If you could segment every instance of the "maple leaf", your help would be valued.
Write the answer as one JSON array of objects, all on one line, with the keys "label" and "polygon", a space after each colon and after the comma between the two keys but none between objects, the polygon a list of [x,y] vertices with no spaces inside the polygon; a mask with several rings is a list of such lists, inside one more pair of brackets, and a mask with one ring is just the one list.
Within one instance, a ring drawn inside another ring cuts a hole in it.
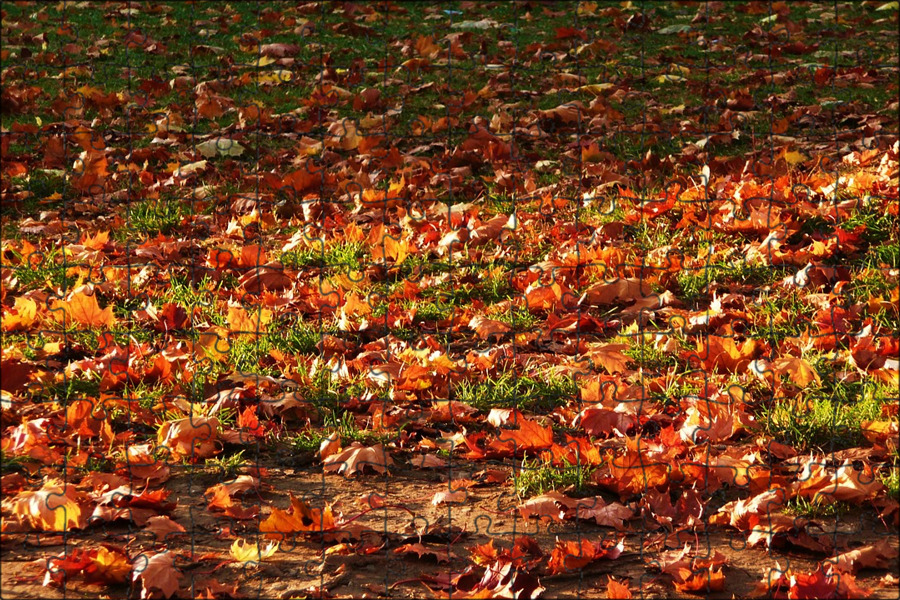
[{"label": "maple leaf", "polygon": [[620,435],[624,435],[638,423],[637,417],[614,410],[596,406],[588,406],[578,414],[573,422],[573,426],[581,426],[587,434],[597,437],[606,437],[617,431]]},{"label": "maple leaf", "polygon": [[626,438],[627,443],[625,452],[620,456],[613,457],[609,462],[609,470],[614,484],[620,493],[640,493],[664,484],[667,480],[671,466],[666,462],[656,457],[641,446],[639,438]]},{"label": "maple leaf", "polygon": [[77,501],[77,496],[74,486],[53,480],[47,480],[40,490],[19,492],[11,501],[13,514],[36,530],[45,531],[64,532],[70,529],[83,527],[81,508]]},{"label": "maple leaf", "polygon": [[855,573],[861,569],[881,569],[888,568],[891,560],[898,556],[898,550],[892,546],[887,539],[882,539],[874,543],[866,545],[846,552],[824,561],[824,565],[833,565],[833,569],[846,573]]},{"label": "maple leaf", "polygon": [[556,491],[550,491],[545,494],[529,499],[517,507],[523,519],[528,519],[532,517],[545,518],[561,522],[565,520],[568,509],[575,505],[575,501]]},{"label": "maple leaf", "polygon": [[83,291],[75,291],[65,300],[54,301],[51,305],[51,309],[56,319],[63,322],[65,327],[71,327],[74,322],[91,327],[103,327],[112,328],[115,324],[112,306],[109,306],[105,309],[101,309],[94,294],[89,294]]},{"label": "maple leaf", "polygon": [[499,337],[511,330],[510,326],[500,321],[490,319],[476,314],[469,322],[469,328],[475,331],[480,339],[487,340],[493,337]]},{"label": "maple leaf", "polygon": [[103,584],[107,585],[124,583],[132,571],[132,565],[127,556],[121,550],[101,546],[97,548],[77,548],[69,553],[47,559],[45,565],[46,571],[44,581],[44,586],[55,585],[64,585],[71,582],[78,576],[83,577],[86,582]]},{"label": "maple leaf", "polygon": [[11,310],[4,308],[0,321],[0,329],[10,332],[27,330],[35,321],[37,316],[37,303],[29,297],[16,297],[14,306]]},{"label": "maple leaf", "polygon": [[651,291],[651,285],[642,279],[626,278],[620,278],[611,282],[602,282],[594,284],[584,290],[577,304],[581,305],[600,306],[621,303],[629,303],[637,299],[647,296]]},{"label": "maple leaf", "polygon": [[621,352],[628,349],[628,344],[588,344],[588,350],[584,355],[594,364],[602,366],[609,374],[625,371],[628,363],[631,359]]},{"label": "maple leaf", "polygon": [[717,569],[711,566],[709,567],[696,570],[682,568],[678,570],[674,586],[679,592],[686,593],[706,593],[724,590],[725,584],[725,576],[721,569]]},{"label": "maple leaf", "polygon": [[630,600],[633,596],[627,584],[619,583],[610,576],[608,576],[608,582],[606,592],[608,600]]},{"label": "maple leaf", "polygon": [[164,552],[149,556],[145,553],[138,555],[133,562],[132,578],[134,582],[141,582],[141,599],[153,598],[157,592],[162,594],[163,598],[171,598],[178,590],[180,586],[179,581],[182,573],[174,566],[174,555],[170,552]]},{"label": "maple leaf", "polygon": [[218,419],[214,417],[207,417],[195,416],[164,422],[160,427],[157,437],[159,446],[167,448],[175,459],[189,458],[193,460],[211,457],[215,452],[220,426]]},{"label": "maple leaf", "polygon": [[385,473],[393,463],[390,455],[386,453],[381,443],[370,447],[363,446],[360,442],[354,442],[350,447],[329,456],[323,460],[325,472],[336,472],[348,477],[368,467],[379,473]]},{"label": "maple leaf", "polygon": [[439,563],[444,563],[449,562],[457,556],[445,546],[440,548],[429,547],[421,543],[409,543],[398,547],[394,551],[395,554],[415,554],[420,558],[424,556],[432,557]]},{"label": "maple leaf", "polygon": [[255,310],[250,314],[242,306],[229,306],[227,318],[230,331],[247,335],[255,339],[261,334],[266,333],[268,324],[272,321],[272,311],[265,309]]},{"label": "maple leaf", "polygon": [[186,533],[186,529],[181,525],[164,515],[158,515],[148,519],[144,529],[152,533],[155,537],[156,541],[161,542],[167,541],[170,537]]},{"label": "maple leaf", "polygon": [[618,502],[607,503],[599,496],[594,497],[578,499],[574,507],[571,507],[567,513],[567,517],[587,520],[593,519],[597,525],[611,527],[620,530],[624,529],[624,523],[634,515],[634,510]]},{"label": "maple leaf", "polygon": [[535,421],[524,417],[516,410],[510,422],[518,425],[518,429],[503,429],[497,435],[497,439],[490,444],[489,448],[497,452],[504,453],[508,452],[517,453],[524,451],[529,451],[545,449],[551,447],[553,442],[553,431],[550,425],[543,427]]},{"label": "maple leaf", "polygon": [[278,549],[280,542],[271,542],[264,547],[260,547],[258,543],[250,543],[242,539],[236,539],[230,548],[230,554],[233,559],[242,563],[258,563],[274,555]]},{"label": "maple leaf", "polygon": [[275,507],[269,517],[260,523],[259,529],[260,533],[268,533],[267,537],[277,539],[293,533],[330,531],[336,527],[336,521],[330,505],[323,509],[314,509],[291,493],[289,493],[291,506],[289,511],[284,511]]},{"label": "maple leaf", "polygon": [[580,543],[576,541],[564,541],[557,539],[556,544],[548,562],[548,571],[553,575],[579,570],[593,562],[601,559],[616,560],[624,549],[624,541],[604,540],[594,543],[587,539],[583,539]]},{"label": "maple leaf", "polygon": [[858,501],[873,497],[885,487],[876,476],[870,464],[865,464],[858,470],[851,459],[847,459],[835,469],[828,469],[826,457],[811,456],[802,462],[802,469],[792,487],[794,493],[802,497],[810,497],[815,502]]}]

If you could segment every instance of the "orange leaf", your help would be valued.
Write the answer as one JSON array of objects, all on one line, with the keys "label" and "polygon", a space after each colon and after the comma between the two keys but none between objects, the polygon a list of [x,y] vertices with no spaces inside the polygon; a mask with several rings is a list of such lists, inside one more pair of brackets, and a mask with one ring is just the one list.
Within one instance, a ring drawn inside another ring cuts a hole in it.
[{"label": "orange leaf", "polygon": [[333,530],[336,526],[336,522],[330,506],[326,506],[325,509],[313,509],[307,504],[290,493],[291,508],[286,512],[275,507],[269,517],[260,523],[259,529],[260,533],[267,533],[268,538],[280,538],[286,535],[303,532],[317,532]]},{"label": "orange leaf", "polygon": [[616,581],[610,576],[608,576],[607,593],[607,598],[611,600],[628,600],[632,598],[632,594],[627,584],[623,584]]},{"label": "orange leaf", "polygon": [[4,308],[0,323],[0,329],[7,331],[26,330],[33,324],[36,319],[37,313],[37,304],[33,299],[18,296],[15,300],[15,306],[11,311]]},{"label": "orange leaf", "polygon": [[66,327],[70,327],[73,322],[90,327],[113,327],[115,323],[112,307],[108,305],[107,309],[101,309],[94,294],[89,295],[81,290],[70,295],[68,300],[53,302],[52,309],[55,313],[57,320],[63,321]]},{"label": "orange leaf", "polygon": [[215,454],[217,438],[220,430],[219,420],[214,417],[206,417],[194,416],[163,423],[158,432],[158,444],[169,449],[175,459],[189,458],[194,459],[207,458]]}]

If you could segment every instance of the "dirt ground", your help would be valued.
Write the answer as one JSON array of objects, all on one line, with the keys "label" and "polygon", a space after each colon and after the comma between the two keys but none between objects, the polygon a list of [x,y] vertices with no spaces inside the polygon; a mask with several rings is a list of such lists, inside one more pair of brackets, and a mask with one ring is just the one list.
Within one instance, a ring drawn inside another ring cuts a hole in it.
[{"label": "dirt ground", "polygon": [[[661,552],[681,549],[686,542],[699,549],[699,557],[719,552],[727,558],[725,590],[701,595],[711,598],[741,598],[757,596],[755,589],[773,566],[804,573],[814,571],[821,556],[793,548],[768,551],[763,547],[747,548],[742,533],[713,525],[702,531],[644,530],[640,517],[629,522],[625,533],[584,521],[559,523],[522,519],[514,508],[518,502],[510,484],[469,488],[467,500],[457,505],[432,505],[435,493],[448,490],[445,473],[401,468],[386,476],[367,474],[350,480],[338,475],[312,475],[308,469],[270,468],[260,492],[263,519],[272,503],[283,510],[288,491],[315,507],[334,502],[344,518],[372,530],[359,535],[375,550],[367,554],[333,552],[336,543],[311,536],[285,540],[276,554],[258,566],[245,566],[229,559],[228,549],[236,538],[254,540],[259,520],[237,521],[208,512],[204,490],[222,480],[218,474],[181,467],[172,469],[172,477],[165,485],[177,505],[169,516],[188,530],[179,547],[190,549],[177,555],[176,564],[183,574],[181,593],[193,597],[299,598],[306,597],[430,597],[441,594],[433,579],[463,571],[472,564],[469,550],[493,538],[496,546],[510,547],[515,536],[531,536],[548,555],[558,540],[624,538],[624,553],[616,559],[596,561],[577,571],[553,576],[536,569],[545,598],[605,597],[609,574],[618,580],[627,579],[635,597],[667,598],[676,596],[670,577],[654,568]],[[43,586],[42,559],[62,552],[66,547],[61,537],[4,533],[2,552],[2,598],[136,598],[140,592],[125,585],[102,588],[75,581],[61,588]],[[886,536],[896,549],[896,535],[878,521],[872,507],[860,506],[850,513],[821,522],[817,533],[856,546]],[[131,525],[89,527],[68,540],[68,548],[106,544],[125,548],[130,556],[164,547],[148,533]],[[898,587],[878,587],[885,571],[861,571],[856,581],[873,591],[871,598],[898,598]],[[397,547],[420,541],[443,557],[440,563],[434,555],[395,554]],[[887,573],[898,573],[898,560],[893,558]],[[246,505],[260,502],[252,493],[243,499]],[[473,474],[468,470],[453,474],[462,480]],[[430,581],[432,592],[423,582]]]}]

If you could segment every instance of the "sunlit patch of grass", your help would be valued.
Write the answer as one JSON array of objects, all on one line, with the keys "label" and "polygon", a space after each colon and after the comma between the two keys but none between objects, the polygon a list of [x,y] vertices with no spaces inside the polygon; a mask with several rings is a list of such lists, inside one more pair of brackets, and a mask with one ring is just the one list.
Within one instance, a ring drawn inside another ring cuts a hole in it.
[{"label": "sunlit patch of grass", "polygon": [[221,480],[225,480],[234,479],[239,473],[242,467],[253,465],[244,458],[245,449],[232,453],[224,453],[214,458],[206,459],[205,465],[219,472],[219,476]]},{"label": "sunlit patch of grass", "polygon": [[791,499],[784,505],[784,512],[790,515],[811,519],[822,518],[831,518],[843,515],[850,511],[851,505],[842,501],[829,502],[824,500],[825,496],[820,495],[810,500],[798,496]]},{"label": "sunlit patch of grass", "polygon": [[283,253],[280,257],[280,261],[286,266],[297,269],[311,267],[348,267],[352,269],[357,269],[364,265],[365,249],[362,243],[354,242],[350,243],[337,243],[326,247],[319,243],[314,243],[312,247]]},{"label": "sunlit patch of grass", "polygon": [[541,323],[541,319],[536,316],[524,307],[515,307],[510,310],[497,313],[491,316],[493,318],[507,324],[516,332],[523,332],[532,330]]},{"label": "sunlit patch of grass", "polygon": [[515,481],[516,494],[521,498],[525,498],[553,491],[568,489],[576,493],[582,491],[589,483],[592,469],[584,465],[578,465],[556,466],[539,458],[529,461],[525,456]]},{"label": "sunlit patch of grass", "polygon": [[522,410],[538,412],[551,410],[555,407],[564,405],[576,397],[578,389],[574,379],[556,375],[538,376],[523,376],[511,371],[505,371],[498,376],[479,381],[463,380],[453,389],[454,399],[471,405],[482,410],[493,408],[507,408],[516,407]]},{"label": "sunlit patch of grass", "polygon": [[895,455],[895,460],[893,464],[886,468],[886,472],[881,475],[880,478],[883,485],[885,485],[888,496],[895,499],[900,499],[900,460]]},{"label": "sunlit patch of grass", "polygon": [[774,439],[803,450],[818,449],[822,450],[841,449],[853,447],[865,441],[862,430],[862,421],[879,419],[882,412],[882,407],[889,398],[882,395],[881,387],[872,384],[848,383],[837,383],[830,392],[827,388],[809,391],[805,396],[805,402],[799,403],[795,400],[780,400],[763,409],[759,419],[764,431]]},{"label": "sunlit patch of grass", "polygon": [[36,169],[28,175],[11,178],[13,189],[18,189],[28,193],[28,197],[20,202],[14,202],[9,199],[5,199],[0,210],[4,216],[11,216],[17,213],[22,216],[37,218],[39,211],[58,209],[64,206],[65,200],[71,200],[72,196],[71,188],[64,171],[45,169]]}]

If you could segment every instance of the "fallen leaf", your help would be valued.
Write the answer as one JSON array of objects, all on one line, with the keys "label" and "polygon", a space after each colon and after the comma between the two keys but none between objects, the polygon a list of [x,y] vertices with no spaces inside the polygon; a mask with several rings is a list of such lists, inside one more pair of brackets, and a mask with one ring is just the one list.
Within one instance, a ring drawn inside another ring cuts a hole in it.
[{"label": "fallen leaf", "polygon": [[381,444],[369,447],[364,446],[358,442],[354,442],[351,446],[342,451],[329,456],[323,460],[325,472],[335,472],[349,477],[363,470],[367,467],[379,473],[385,473],[393,463],[392,459],[385,451]]}]

